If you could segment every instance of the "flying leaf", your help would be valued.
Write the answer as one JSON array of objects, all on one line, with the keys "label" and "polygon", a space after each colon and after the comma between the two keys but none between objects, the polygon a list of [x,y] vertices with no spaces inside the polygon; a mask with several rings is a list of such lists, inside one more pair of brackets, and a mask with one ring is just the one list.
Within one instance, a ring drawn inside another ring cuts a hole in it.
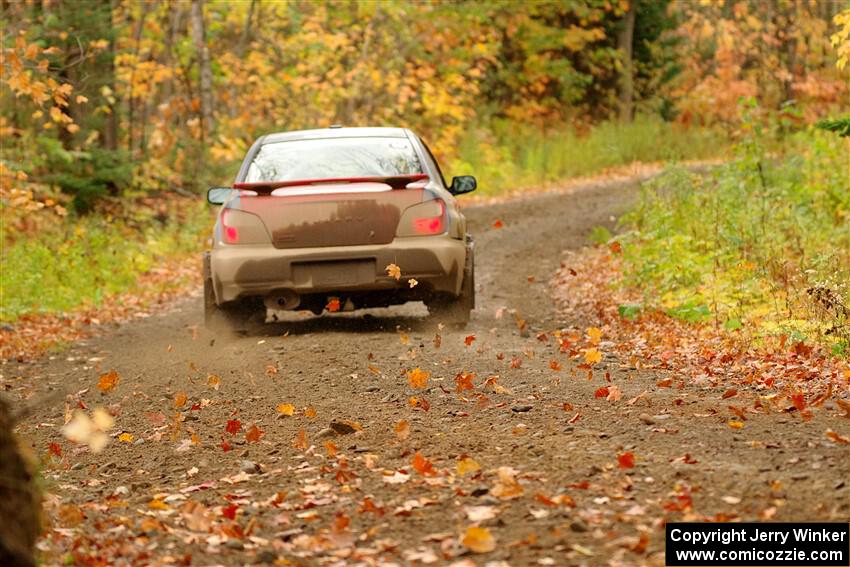
[{"label": "flying leaf", "polygon": [[458,374],[455,378],[456,384],[456,393],[460,393],[466,390],[473,390],[474,388],[472,381],[475,377],[474,373],[463,372]]},{"label": "flying leaf", "polygon": [[503,228],[504,224],[501,220],[497,219],[492,223],[492,228],[497,229]]},{"label": "flying leaf", "polygon": [[411,277],[408,281],[409,287],[412,288],[416,287],[418,285],[418,281],[416,279],[412,278]]},{"label": "flying leaf", "polygon": [[602,354],[599,350],[594,348],[584,350],[584,355],[585,361],[589,364],[594,364],[600,362],[602,358]]},{"label": "flying leaf", "polygon": [[109,438],[106,432],[114,425],[114,421],[110,414],[102,408],[96,408],[92,413],[91,418],[82,411],[75,411],[72,419],[62,427],[62,434],[72,442],[87,445],[93,453],[98,453],[103,450],[108,443]]},{"label": "flying leaf", "polygon": [[422,371],[419,367],[406,371],[408,381],[411,387],[419,389],[427,387],[428,380],[430,376],[430,372],[426,371]]},{"label": "flying leaf", "polygon": [[331,313],[340,311],[341,306],[339,298],[335,297],[330,297],[325,307],[327,311],[331,312]]},{"label": "flying leaf", "polygon": [[110,371],[104,374],[100,375],[97,387],[104,394],[113,390],[117,385],[120,380],[119,374],[113,368]]},{"label": "flying leaf", "polygon": [[413,468],[420,474],[424,476],[430,476],[437,475],[432,463],[417,451],[414,456],[412,463]]},{"label": "flying leaf", "polygon": [[468,527],[462,540],[462,544],[474,553],[488,553],[494,550],[496,546],[495,539],[487,528],[477,527]]},{"label": "flying leaf", "polygon": [[399,266],[393,263],[387,265],[385,269],[388,275],[398,281],[401,277],[401,270]]},{"label": "flying leaf", "polygon": [[598,345],[601,339],[602,333],[601,329],[595,327],[587,328],[587,334],[589,341],[592,345]]}]

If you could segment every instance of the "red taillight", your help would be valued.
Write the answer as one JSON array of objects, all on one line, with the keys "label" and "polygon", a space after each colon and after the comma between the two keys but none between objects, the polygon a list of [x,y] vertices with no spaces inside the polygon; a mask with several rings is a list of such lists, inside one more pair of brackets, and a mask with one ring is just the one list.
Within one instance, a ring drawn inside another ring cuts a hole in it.
[{"label": "red taillight", "polygon": [[419,234],[425,235],[430,234],[439,234],[445,231],[445,205],[440,199],[438,201],[440,208],[440,215],[433,217],[414,218],[413,223],[414,230]]},{"label": "red taillight", "polygon": [[239,231],[237,227],[228,224],[228,219],[231,215],[231,210],[224,210],[221,217],[223,232],[224,242],[230,244],[237,244],[239,241]]}]

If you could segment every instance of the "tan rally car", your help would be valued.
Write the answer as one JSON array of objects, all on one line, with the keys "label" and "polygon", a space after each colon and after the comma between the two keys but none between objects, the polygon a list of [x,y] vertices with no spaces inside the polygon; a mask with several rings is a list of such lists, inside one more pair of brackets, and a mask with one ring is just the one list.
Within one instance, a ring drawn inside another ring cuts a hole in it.
[{"label": "tan rally car", "polygon": [[341,311],[423,301],[438,321],[461,326],[467,322],[474,307],[474,243],[466,231],[466,221],[453,196],[475,190],[477,181],[471,176],[454,177],[448,186],[434,157],[423,141],[409,130],[397,128],[330,128],[264,135],[251,146],[232,187],[218,187],[208,190],[208,202],[222,206],[214,230],[212,250],[204,253],[205,322],[209,328],[242,330],[279,310]]}]

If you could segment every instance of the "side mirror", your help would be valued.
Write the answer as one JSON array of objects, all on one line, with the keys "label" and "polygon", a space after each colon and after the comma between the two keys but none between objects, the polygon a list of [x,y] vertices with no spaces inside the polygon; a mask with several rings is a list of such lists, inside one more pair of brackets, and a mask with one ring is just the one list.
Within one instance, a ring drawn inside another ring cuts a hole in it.
[{"label": "side mirror", "polygon": [[466,176],[459,176],[453,177],[451,185],[449,188],[450,193],[457,195],[468,193],[474,191],[477,187],[477,182],[474,176],[464,175]]},{"label": "side mirror", "polygon": [[214,187],[207,190],[207,199],[210,204],[219,205],[224,204],[235,190],[227,187]]}]

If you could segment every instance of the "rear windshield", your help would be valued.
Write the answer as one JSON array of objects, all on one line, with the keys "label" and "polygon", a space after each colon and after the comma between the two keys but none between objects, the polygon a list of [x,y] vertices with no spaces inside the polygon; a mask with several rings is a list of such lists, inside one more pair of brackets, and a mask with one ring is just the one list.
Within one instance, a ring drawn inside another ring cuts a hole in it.
[{"label": "rear windshield", "polygon": [[402,138],[371,137],[367,138],[344,138],[290,141],[263,144],[249,167],[245,182],[284,181],[310,179],[387,176],[422,173],[422,166],[410,142]]}]

